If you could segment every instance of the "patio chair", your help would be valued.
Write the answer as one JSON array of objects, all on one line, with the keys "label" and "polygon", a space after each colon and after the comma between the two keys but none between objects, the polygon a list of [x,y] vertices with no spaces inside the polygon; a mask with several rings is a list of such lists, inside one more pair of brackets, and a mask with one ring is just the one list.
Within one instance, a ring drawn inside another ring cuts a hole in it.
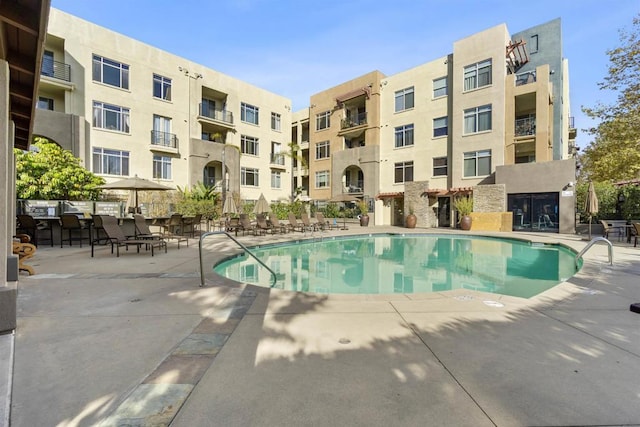
[{"label": "patio chair", "polygon": [[283,234],[288,232],[290,229],[287,224],[281,223],[280,224],[279,220],[275,214],[271,215],[269,220],[273,228],[273,231],[277,231]]},{"label": "patio chair", "polygon": [[48,231],[49,238],[44,240],[49,240],[51,247],[53,247],[53,225],[49,222],[41,221],[37,221],[33,216],[25,214],[17,215],[17,223],[16,232],[26,234],[30,236],[32,245],[38,246],[39,239],[37,234],[40,232]]},{"label": "patio chair", "polygon": [[192,217],[182,217],[182,224],[183,228],[182,233],[183,235],[190,234],[192,238],[195,238],[195,234],[196,228],[200,231],[200,225],[202,218],[202,214],[197,214]]},{"label": "patio chair", "polygon": [[274,227],[270,224],[268,223],[265,215],[263,214],[257,214],[256,217],[256,228],[260,233],[265,234],[267,233],[274,234]]},{"label": "patio chair", "polygon": [[603,237],[604,237],[609,240],[609,236],[612,232],[616,234],[618,238],[619,241],[620,239],[622,234],[621,229],[620,227],[612,226],[608,224],[605,220],[600,220],[601,225],[602,223],[603,229]]},{"label": "patio chair", "polygon": [[[162,240],[136,239],[127,238],[119,225],[116,217],[112,216],[103,216],[102,218],[103,228],[108,238],[111,245],[111,251],[112,255],[115,246],[117,257],[119,257],[119,248],[124,247],[128,250],[129,246],[136,246],[137,252],[140,253],[140,247],[143,246],[151,249],[151,255],[154,256],[154,249],[164,247],[166,254],[167,250],[167,246],[166,241]],[[94,246],[92,243],[91,248],[91,257],[94,257]]]},{"label": "patio chair", "polygon": [[93,223],[92,224],[93,232],[96,234],[92,238],[92,244],[99,244],[104,243],[104,244],[108,243],[108,237],[107,237],[102,224],[102,215],[93,214],[92,219]]},{"label": "patio chair", "polygon": [[[91,244],[91,236],[90,223],[83,221],[75,214],[63,214],[60,216],[61,232],[61,242],[60,247],[62,248],[65,241],[69,241],[69,246],[72,246],[73,241],[78,241],[82,248],[82,241],[86,239]],[[64,238],[65,229],[67,233],[68,238]]]},{"label": "patio chair", "polygon": [[298,222],[296,216],[291,211],[288,215],[288,216],[290,227],[292,231],[297,231],[304,232],[305,228],[304,224]]},{"label": "patio chair", "polygon": [[25,263],[25,261],[32,257],[36,251],[36,246],[32,244],[27,241],[24,243],[20,237],[12,242],[12,254],[18,255],[19,261],[18,267],[19,271],[26,271],[30,275],[34,275],[35,271],[33,267]]},{"label": "patio chair", "polygon": [[236,237],[237,235],[239,230],[241,230],[240,219],[236,217],[228,219],[228,221],[225,221],[225,231],[230,232],[235,232]]},{"label": "patio chair", "polygon": [[176,240],[178,246],[178,250],[180,247],[180,242],[186,242],[187,246],[189,242],[187,237],[183,233],[184,228],[183,225],[182,215],[173,213],[169,220],[163,227],[163,238],[170,240]]}]

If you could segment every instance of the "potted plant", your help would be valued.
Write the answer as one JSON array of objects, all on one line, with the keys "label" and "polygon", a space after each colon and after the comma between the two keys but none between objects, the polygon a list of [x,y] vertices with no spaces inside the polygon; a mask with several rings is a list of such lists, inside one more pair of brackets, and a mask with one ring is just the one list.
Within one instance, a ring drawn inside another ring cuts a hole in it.
[{"label": "potted plant", "polygon": [[453,203],[454,208],[458,211],[458,222],[462,230],[470,230],[471,226],[471,219],[470,214],[473,210],[473,200],[470,196],[465,196],[456,198]]},{"label": "potted plant", "polygon": [[413,205],[409,203],[408,211],[409,209],[409,213],[406,218],[406,227],[409,228],[415,228],[417,223],[417,218],[415,214],[414,213]]},{"label": "potted plant", "polygon": [[357,204],[360,213],[359,217],[360,225],[363,226],[368,226],[369,223],[368,208],[366,201],[362,200],[360,200]]}]

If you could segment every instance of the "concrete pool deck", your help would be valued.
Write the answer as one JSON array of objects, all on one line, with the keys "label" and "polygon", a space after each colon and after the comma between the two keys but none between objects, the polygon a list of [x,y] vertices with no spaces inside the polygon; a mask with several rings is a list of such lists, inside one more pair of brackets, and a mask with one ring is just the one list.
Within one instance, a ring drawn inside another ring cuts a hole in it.
[{"label": "concrete pool deck", "polygon": [[[102,246],[92,260],[89,247],[40,248],[33,260],[36,276],[22,276],[18,285],[18,327],[14,334],[0,336],[0,414],[7,418],[10,398],[10,426],[161,425],[183,426],[312,425],[317,426],[432,425],[479,426],[640,425],[640,314],[629,311],[630,304],[640,302],[640,248],[615,241],[613,266],[608,265],[606,244],[596,245],[585,254],[585,267],[573,278],[529,300],[462,289],[431,294],[359,296],[304,294],[241,285],[218,279],[199,288],[197,240],[192,239],[188,248],[170,243],[168,253],[122,253],[118,259]],[[586,244],[579,236],[526,233],[501,233],[493,235],[562,243],[580,251]],[[353,227],[345,231],[332,231],[324,235],[389,232],[406,233],[408,229],[391,227]],[[239,237],[244,244],[276,240],[279,236]],[[216,257],[230,251],[229,242],[215,241]],[[418,233],[443,233],[433,229],[414,229]]]}]

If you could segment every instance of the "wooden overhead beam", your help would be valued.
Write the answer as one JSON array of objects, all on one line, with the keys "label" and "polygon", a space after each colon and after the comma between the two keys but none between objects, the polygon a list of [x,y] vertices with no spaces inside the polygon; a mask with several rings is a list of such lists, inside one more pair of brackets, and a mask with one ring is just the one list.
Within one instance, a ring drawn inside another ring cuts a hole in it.
[{"label": "wooden overhead beam", "polygon": [[40,11],[33,10],[18,2],[0,1],[0,21],[4,22],[9,25],[13,26],[34,36],[35,37],[39,37],[39,19],[41,15]]}]

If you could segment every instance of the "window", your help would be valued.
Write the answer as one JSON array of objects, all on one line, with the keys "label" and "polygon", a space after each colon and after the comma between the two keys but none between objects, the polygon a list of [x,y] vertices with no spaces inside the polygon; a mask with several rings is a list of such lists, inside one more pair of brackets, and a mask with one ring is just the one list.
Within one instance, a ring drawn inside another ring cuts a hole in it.
[{"label": "window", "polygon": [[241,153],[248,154],[257,156],[259,155],[258,144],[258,138],[242,135],[241,138]]},{"label": "window", "polygon": [[259,173],[258,169],[242,167],[241,170],[241,185],[246,186],[250,186],[259,187]]},{"label": "window", "polygon": [[259,123],[259,108],[245,103],[241,103],[241,121],[258,125]]},{"label": "window", "polygon": [[277,113],[273,112],[271,114],[271,129],[273,130],[280,131],[281,129],[281,115]]},{"label": "window", "polygon": [[171,179],[171,158],[166,156],[154,155],[153,158],[153,179],[163,179],[167,180]]},{"label": "window", "polygon": [[52,51],[44,50],[41,68],[41,74],[45,76],[54,77],[54,54]]},{"label": "window", "polygon": [[94,101],[93,104],[93,127],[117,131],[127,133],[129,133],[129,122],[130,116],[128,108],[107,104],[102,102]]},{"label": "window", "polygon": [[433,98],[436,98],[449,95],[448,94],[447,79],[447,77],[444,77],[433,80]]},{"label": "window", "polygon": [[413,161],[403,162],[395,163],[395,167],[394,182],[396,183],[409,182],[413,181]]},{"label": "window", "polygon": [[325,129],[330,127],[330,111],[326,111],[324,112],[316,115],[316,130],[320,130]]},{"label": "window", "polygon": [[477,107],[465,110],[464,111],[464,133],[467,134],[491,130],[491,112],[492,108],[490,104],[485,106]]},{"label": "window", "polygon": [[316,159],[330,158],[330,145],[329,141],[325,141],[316,144]]},{"label": "window", "polygon": [[433,137],[437,137],[444,136],[448,135],[448,117],[444,116],[446,117],[442,117],[434,119],[433,120]]},{"label": "window", "polygon": [[99,82],[124,89],[129,89],[129,66],[97,55],[93,55],[93,81]]},{"label": "window", "polygon": [[491,151],[489,150],[469,152],[464,153],[464,177],[486,176],[491,173]]},{"label": "window", "polygon": [[447,157],[435,157],[437,158],[433,158],[433,176],[447,176],[448,172],[448,161]]},{"label": "window", "polygon": [[539,49],[539,36],[537,35],[532,35],[530,39],[529,46],[530,47],[529,52],[532,53],[537,53]]},{"label": "window", "polygon": [[325,170],[326,171],[319,171],[315,173],[315,188],[328,188],[329,186],[329,171]]},{"label": "window", "polygon": [[492,72],[492,66],[491,59],[490,59],[468,66],[464,68],[464,90],[467,91],[492,84],[492,80],[491,76]]},{"label": "window", "polygon": [[402,110],[410,109],[414,107],[414,89],[415,88],[411,87],[395,92],[395,112],[404,111]]},{"label": "window", "polygon": [[273,171],[272,169],[271,174],[271,188],[273,188],[277,189],[281,188],[281,172],[279,171]]},{"label": "window", "polygon": [[153,74],[153,97],[169,101],[171,100],[171,88],[172,80],[169,78],[161,76],[162,75]]},{"label": "window", "polygon": [[174,137],[171,133],[171,118],[169,118],[157,115],[153,115],[153,121],[152,144],[158,145],[169,146],[174,146]]},{"label": "window", "polygon": [[93,172],[97,174],[102,174],[128,176],[129,174],[129,151],[111,150],[97,147],[93,149]]},{"label": "window", "polygon": [[414,124],[409,124],[411,125],[406,125],[395,128],[395,147],[397,148],[406,146],[410,146],[414,144]]},{"label": "window", "polygon": [[40,96],[37,103],[36,108],[41,109],[53,111],[54,109],[54,99]]}]

